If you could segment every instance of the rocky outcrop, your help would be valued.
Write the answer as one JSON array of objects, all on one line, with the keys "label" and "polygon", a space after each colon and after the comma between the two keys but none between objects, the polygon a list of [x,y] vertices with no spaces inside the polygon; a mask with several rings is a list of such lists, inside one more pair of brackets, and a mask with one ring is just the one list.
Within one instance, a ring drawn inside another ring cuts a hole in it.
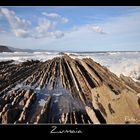
[{"label": "rocky outcrop", "polygon": [[21,109],[17,108],[13,108],[15,109],[8,109],[2,116],[2,123],[6,123],[4,124],[10,123],[14,123],[17,118],[18,118],[20,113],[21,113]]},{"label": "rocky outcrop", "polygon": [[44,106],[41,111],[41,113],[38,117],[37,115],[37,123],[47,123],[48,121],[49,113],[51,98],[51,96],[49,96]]},{"label": "rocky outcrop", "polygon": [[125,83],[127,85],[137,92],[138,93],[140,93],[140,83],[139,82],[135,82],[131,77],[128,77],[121,74],[120,76],[121,80],[123,80]]},{"label": "rocky outcrop", "polygon": [[0,52],[14,52],[11,50],[6,46],[4,46],[0,45]]},{"label": "rocky outcrop", "polygon": [[45,62],[35,61],[29,61],[18,64],[15,64],[11,62],[0,62],[0,123],[50,123],[73,124],[88,124],[117,123],[139,123],[140,117],[140,99],[139,94],[140,88],[139,84],[126,77],[122,76],[119,78],[105,67],[95,62],[91,59],[86,58],[81,60],[82,59],[73,59],[67,55],[63,55],[62,57],[57,57],[52,59]]}]

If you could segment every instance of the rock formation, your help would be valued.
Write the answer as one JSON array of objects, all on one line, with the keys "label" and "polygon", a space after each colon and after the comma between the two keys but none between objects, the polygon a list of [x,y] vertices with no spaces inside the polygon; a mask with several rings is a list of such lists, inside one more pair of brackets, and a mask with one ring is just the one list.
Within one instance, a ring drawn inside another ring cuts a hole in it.
[{"label": "rock formation", "polygon": [[52,59],[45,62],[35,61],[29,61],[18,64],[15,64],[10,61],[4,62],[0,62],[0,123],[16,123],[14,124],[22,123],[32,123],[36,124],[41,123],[50,123],[73,124],[100,124],[105,123],[109,124],[128,123],[140,123],[140,85],[131,79],[122,75],[119,78],[105,67],[95,62],[91,59],[86,58],[82,59],[73,59],[67,55],[63,55],[62,57],[57,57]]},{"label": "rock formation", "polygon": [[0,52],[14,52],[6,46],[0,45]]}]

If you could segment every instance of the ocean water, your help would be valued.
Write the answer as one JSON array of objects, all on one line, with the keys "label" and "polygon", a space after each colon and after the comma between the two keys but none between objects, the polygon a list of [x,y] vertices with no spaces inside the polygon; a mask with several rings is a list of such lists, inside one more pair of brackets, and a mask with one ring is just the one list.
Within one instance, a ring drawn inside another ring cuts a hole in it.
[{"label": "ocean water", "polygon": [[[102,65],[107,67],[107,68],[118,76],[120,76],[120,74],[124,74],[125,76],[129,76],[135,80],[138,80],[136,79],[140,78],[140,52],[89,52],[84,52],[82,53],[66,53],[69,55],[73,58],[80,58],[78,59],[87,58],[91,58]],[[14,60],[15,63],[18,63],[23,62],[29,60],[35,60],[46,61],[55,57],[57,57],[63,55],[57,52],[36,52],[32,53],[24,52],[17,52],[11,53],[3,52],[5,53],[0,53],[0,61]]]},{"label": "ocean water", "polygon": [[119,78],[120,74],[126,75],[124,76],[128,76],[130,77],[136,81],[140,78],[140,52],[105,52],[99,53],[99,52],[97,53],[82,54],[79,56],[74,56],[76,59],[76,57],[81,58],[81,59],[85,57],[90,58],[104,66],[105,66],[111,71],[117,75]]}]

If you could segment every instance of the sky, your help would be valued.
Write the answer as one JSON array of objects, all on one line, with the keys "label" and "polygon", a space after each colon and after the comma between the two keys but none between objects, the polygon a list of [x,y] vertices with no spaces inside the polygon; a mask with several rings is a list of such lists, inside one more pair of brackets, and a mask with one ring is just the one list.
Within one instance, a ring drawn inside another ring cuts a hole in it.
[{"label": "sky", "polygon": [[40,6],[42,7],[37,6],[31,7],[27,6],[23,7],[6,7],[0,6],[0,45],[5,45],[18,48],[25,49],[39,49],[59,51],[140,51],[140,6],[104,6]]}]

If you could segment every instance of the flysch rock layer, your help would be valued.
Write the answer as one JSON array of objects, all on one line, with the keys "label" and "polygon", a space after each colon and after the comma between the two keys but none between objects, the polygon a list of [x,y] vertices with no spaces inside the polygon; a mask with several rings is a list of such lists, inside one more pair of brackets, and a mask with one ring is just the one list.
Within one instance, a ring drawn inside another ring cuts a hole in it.
[{"label": "flysch rock layer", "polygon": [[140,123],[140,87],[139,83],[135,82],[131,78],[121,75],[119,78],[105,67],[95,62],[91,59],[87,58],[82,59],[73,59],[67,55],[62,55],[64,56],[54,58],[45,62],[35,61],[29,61],[18,64],[15,64],[10,61],[4,62],[0,62],[0,123],[5,124],[14,124],[23,123],[30,124],[49,123],[72,124],[111,124]]}]

